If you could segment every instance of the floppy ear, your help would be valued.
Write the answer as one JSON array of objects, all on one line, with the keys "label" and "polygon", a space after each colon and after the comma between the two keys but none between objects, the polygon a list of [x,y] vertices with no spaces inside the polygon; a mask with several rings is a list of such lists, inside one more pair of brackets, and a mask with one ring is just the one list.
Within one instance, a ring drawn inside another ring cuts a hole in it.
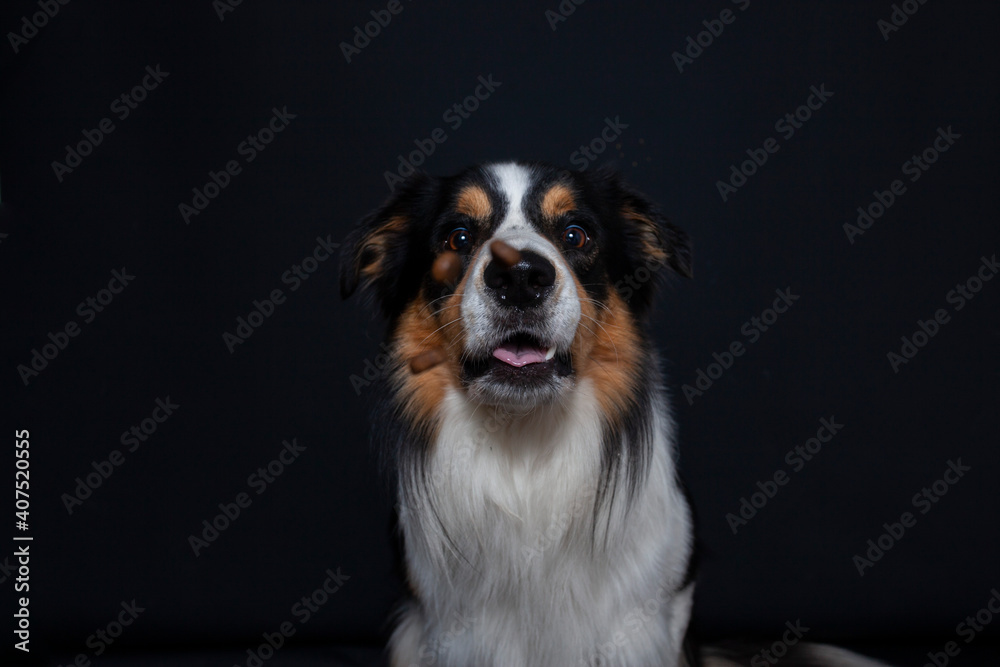
[{"label": "floppy ear", "polygon": [[670,222],[651,200],[625,183],[612,167],[598,169],[597,176],[603,183],[605,196],[612,208],[608,213],[616,218],[620,232],[618,238],[625,264],[615,266],[611,277],[619,292],[635,312],[642,313],[651,305],[656,284],[663,282],[672,271],[684,277],[693,277],[691,241],[685,232]]},{"label": "floppy ear", "polygon": [[403,275],[410,254],[420,249],[412,247],[410,232],[416,223],[424,199],[432,184],[432,179],[423,173],[417,173],[402,183],[380,208],[365,216],[346,238],[341,256],[341,296],[346,299],[360,288],[372,292],[384,314],[388,315],[400,295]]},{"label": "floppy ear", "polygon": [[668,220],[648,198],[627,186],[622,185],[620,213],[625,223],[627,242],[630,253],[637,253],[640,264],[666,265],[682,276],[693,278],[692,244],[688,235]]}]

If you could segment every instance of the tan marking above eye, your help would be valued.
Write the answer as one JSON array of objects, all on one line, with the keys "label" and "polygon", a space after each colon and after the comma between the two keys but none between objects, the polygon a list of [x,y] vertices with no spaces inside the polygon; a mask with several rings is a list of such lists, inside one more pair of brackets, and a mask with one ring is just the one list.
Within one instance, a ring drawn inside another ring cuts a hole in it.
[{"label": "tan marking above eye", "polygon": [[469,185],[462,189],[459,193],[456,200],[455,207],[456,212],[478,220],[486,221],[492,213],[492,207],[488,195],[482,187],[474,185]]},{"label": "tan marking above eye", "polygon": [[553,219],[572,211],[576,210],[575,200],[572,191],[565,185],[560,183],[555,185],[546,192],[541,203],[541,209],[543,216],[549,219]]}]

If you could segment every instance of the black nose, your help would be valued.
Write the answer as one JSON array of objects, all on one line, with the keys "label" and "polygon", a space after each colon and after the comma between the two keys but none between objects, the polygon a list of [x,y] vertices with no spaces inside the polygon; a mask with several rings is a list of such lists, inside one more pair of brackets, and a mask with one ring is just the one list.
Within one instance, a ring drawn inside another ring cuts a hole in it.
[{"label": "black nose", "polygon": [[484,271],[484,283],[501,306],[513,308],[529,308],[541,305],[553,289],[556,273],[553,264],[541,256],[531,251],[521,251],[519,262],[509,266],[496,259],[491,260]]}]

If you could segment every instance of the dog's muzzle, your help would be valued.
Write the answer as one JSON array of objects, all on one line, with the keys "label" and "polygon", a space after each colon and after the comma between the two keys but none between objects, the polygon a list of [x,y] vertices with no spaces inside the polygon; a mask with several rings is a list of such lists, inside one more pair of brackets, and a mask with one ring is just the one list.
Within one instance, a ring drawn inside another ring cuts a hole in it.
[{"label": "dog's muzzle", "polygon": [[463,366],[463,379],[472,394],[489,403],[529,405],[551,400],[567,388],[573,371],[569,348],[579,315],[575,292],[567,291],[566,274],[560,279],[560,271],[544,250],[521,246],[517,262],[509,263],[498,257],[491,257],[481,269],[481,281],[476,281],[476,293],[468,295],[467,311],[471,337],[475,342],[467,350]]}]

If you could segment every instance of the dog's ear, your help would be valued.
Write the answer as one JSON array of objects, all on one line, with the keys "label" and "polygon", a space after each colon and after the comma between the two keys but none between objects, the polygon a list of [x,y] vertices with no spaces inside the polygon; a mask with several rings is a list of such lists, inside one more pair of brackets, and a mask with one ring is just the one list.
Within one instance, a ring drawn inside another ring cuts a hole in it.
[{"label": "dog's ear", "polygon": [[411,253],[418,249],[413,247],[411,233],[433,188],[433,179],[422,172],[415,174],[399,185],[382,206],[363,218],[345,240],[341,256],[341,296],[346,299],[360,288],[373,294],[384,314],[388,314],[401,292],[402,278]]},{"label": "dog's ear", "polygon": [[651,200],[624,182],[616,171],[611,168],[598,169],[597,177],[605,186],[606,201],[612,202],[613,210],[608,213],[617,219],[621,233],[619,237],[625,263],[615,267],[612,278],[627,302],[638,312],[645,311],[652,302],[655,285],[664,281],[671,271],[685,277],[693,277],[692,244],[687,234],[668,220]]},{"label": "dog's ear", "polygon": [[620,192],[620,214],[625,224],[627,246],[630,253],[638,253],[638,258],[643,265],[649,263],[668,266],[681,276],[693,278],[692,244],[688,234],[669,221],[648,198],[623,183]]}]

